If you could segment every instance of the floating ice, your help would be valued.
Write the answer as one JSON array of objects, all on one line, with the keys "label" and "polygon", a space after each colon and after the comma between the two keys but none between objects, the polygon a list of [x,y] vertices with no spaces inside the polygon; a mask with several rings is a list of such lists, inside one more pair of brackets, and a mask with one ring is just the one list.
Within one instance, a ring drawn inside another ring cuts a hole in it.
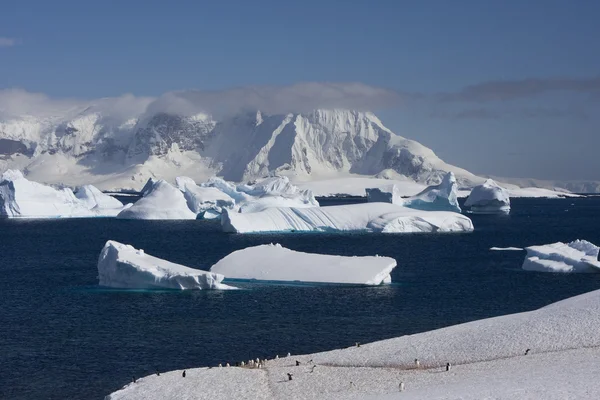
[{"label": "floating ice", "polygon": [[165,220],[173,220],[196,219],[196,214],[189,209],[187,202],[182,192],[163,180],[159,180],[148,190],[146,195],[129,208],[119,213],[116,218],[125,219],[142,219]]},{"label": "floating ice", "polygon": [[391,185],[385,188],[369,188],[365,189],[368,202],[381,202],[402,205],[403,201],[400,191],[396,185]]},{"label": "floating ice", "polygon": [[228,278],[234,279],[289,282],[294,281],[313,283],[327,283],[377,285],[391,282],[390,272],[396,265],[396,261],[388,257],[369,256],[365,257],[349,257],[298,252],[285,248],[278,244],[270,244],[251,247],[233,252],[213,266],[210,271],[224,275]]},{"label": "floating ice", "polygon": [[585,240],[577,240],[566,244],[561,242],[544,245],[526,247],[527,254],[522,266],[524,270],[547,272],[600,272],[600,263],[598,260],[599,247]]},{"label": "floating ice", "polygon": [[21,217],[24,218],[58,218],[81,217],[93,217],[99,215],[88,209],[85,204],[75,197],[71,189],[66,188],[58,189],[42,184],[30,181],[25,178],[20,171],[8,170],[3,174],[0,183],[0,216],[11,218]]},{"label": "floating ice", "polygon": [[224,279],[223,275],[195,269],[161,259],[147,254],[142,250],[138,250],[131,246],[109,240],[101,251],[98,262],[99,285],[108,287],[134,289],[156,289],[160,288],[175,289],[230,289],[233,288],[220,282]]},{"label": "floating ice", "polygon": [[484,214],[489,213],[510,213],[510,199],[508,190],[500,186],[493,179],[488,179],[484,183],[473,188],[465,203],[465,207],[470,207],[470,211],[474,213]]},{"label": "floating ice", "polygon": [[256,232],[279,232],[312,231],[337,232],[344,231],[363,231],[392,233],[425,232],[456,232],[473,231],[473,223],[468,217],[454,212],[422,211],[385,203],[365,203],[359,204],[325,207],[301,208],[270,208],[260,212],[243,214],[230,212],[224,213],[222,217],[222,227],[225,232],[245,233]]},{"label": "floating ice", "polygon": [[460,213],[461,209],[457,200],[458,191],[456,179],[452,172],[448,172],[443,178],[441,183],[437,185],[427,187],[426,189],[414,196],[404,199],[402,205],[406,207],[428,211],[452,211]]},{"label": "floating ice", "polygon": [[235,205],[235,201],[228,195],[215,187],[203,187],[196,185],[195,181],[187,177],[177,177],[176,182],[177,186],[183,193],[190,210],[204,218],[208,219],[213,215],[217,217],[221,214],[223,208],[233,209]]},{"label": "floating ice", "polygon": [[118,200],[102,192],[92,185],[85,185],[78,188],[75,195],[86,207],[94,212],[98,216],[102,216],[113,217],[117,215],[125,208],[129,208],[132,204],[125,206]]}]

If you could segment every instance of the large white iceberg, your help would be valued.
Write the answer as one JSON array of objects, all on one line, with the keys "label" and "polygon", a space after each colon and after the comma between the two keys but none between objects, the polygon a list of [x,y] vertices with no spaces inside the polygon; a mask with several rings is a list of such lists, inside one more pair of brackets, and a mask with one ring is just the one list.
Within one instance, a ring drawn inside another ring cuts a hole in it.
[{"label": "large white iceberg", "polygon": [[367,199],[368,202],[383,202],[425,211],[445,211],[462,212],[457,199],[458,191],[456,179],[452,172],[448,172],[444,177],[440,184],[428,187],[416,195],[402,199],[400,192],[396,185],[392,185],[387,188],[372,188],[366,189]]},{"label": "large white iceberg", "polygon": [[327,283],[377,285],[391,282],[390,273],[397,263],[394,259],[387,257],[370,256],[362,257],[350,257],[299,252],[285,248],[278,244],[270,244],[251,247],[236,251],[222,259],[209,270],[212,272],[224,275],[230,279],[291,282],[295,281],[313,283]]},{"label": "large white iceberg", "polygon": [[101,251],[98,262],[98,269],[99,285],[107,287],[133,289],[228,289],[233,288],[221,283],[225,276],[219,274],[190,268],[182,265],[173,263],[147,254],[142,250],[115,241],[109,240]]},{"label": "large white iceberg", "polygon": [[198,186],[193,179],[186,177],[177,177],[176,180],[177,187],[182,191],[189,207],[191,211],[202,217],[215,216],[219,216],[224,208],[233,209],[235,205],[235,200],[227,194],[215,187],[206,187]]},{"label": "large white iceberg", "polygon": [[500,186],[493,179],[488,179],[482,184],[474,187],[465,202],[465,207],[470,207],[470,211],[474,213],[486,214],[489,213],[510,213],[510,199],[508,190]]},{"label": "large white iceberg", "polygon": [[319,204],[310,190],[301,190],[290,182],[288,178],[278,176],[263,179],[251,184],[235,185],[222,179],[214,177],[207,182],[200,185],[202,187],[210,187],[218,189],[235,201],[235,207],[225,207],[229,210],[234,210],[243,213],[256,212],[273,207],[319,207]]},{"label": "large white iceberg", "polygon": [[75,193],[75,197],[98,216],[111,216],[113,217],[119,214],[123,209],[131,206],[131,204],[125,206],[118,200],[102,192],[93,185],[85,185],[78,188]]},{"label": "large white iceberg", "polygon": [[393,233],[424,232],[458,232],[473,231],[472,221],[464,215],[452,212],[434,211],[423,211],[385,203],[364,203],[359,204],[323,207],[301,208],[271,208],[255,213],[244,213],[225,212],[222,217],[222,227],[225,232],[245,233],[256,232],[285,232],[314,231],[329,232],[352,231],[363,231]]},{"label": "large white iceberg", "polygon": [[50,186],[27,180],[20,171],[7,170],[0,179],[0,216],[11,218],[57,218],[80,217],[89,217],[98,216],[95,212],[88,209],[84,203],[79,200],[69,188],[57,189]]},{"label": "large white iceberg", "polygon": [[598,261],[599,247],[585,240],[576,240],[569,243],[556,242],[551,244],[527,247],[525,249],[527,253],[522,266],[523,270],[546,272],[600,272],[600,262]]},{"label": "large white iceberg", "polygon": [[163,180],[158,180],[152,187],[148,189],[147,194],[129,208],[122,211],[117,215],[117,218],[124,219],[140,219],[163,220],[187,220],[196,219],[197,215],[188,206],[188,204],[182,192]]},{"label": "large white iceberg", "polygon": [[421,192],[414,196],[404,199],[402,204],[406,207],[427,211],[451,211],[460,213],[461,209],[458,202],[458,190],[456,178],[452,172],[448,172],[443,178],[440,184],[428,187]]}]

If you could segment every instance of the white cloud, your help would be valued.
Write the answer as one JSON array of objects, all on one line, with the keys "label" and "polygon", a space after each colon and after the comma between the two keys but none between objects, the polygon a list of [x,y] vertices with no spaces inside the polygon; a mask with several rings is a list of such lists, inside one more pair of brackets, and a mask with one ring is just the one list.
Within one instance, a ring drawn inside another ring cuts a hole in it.
[{"label": "white cloud", "polygon": [[4,37],[0,37],[0,48],[3,47],[12,47],[17,45],[21,43],[20,40],[14,38]]}]

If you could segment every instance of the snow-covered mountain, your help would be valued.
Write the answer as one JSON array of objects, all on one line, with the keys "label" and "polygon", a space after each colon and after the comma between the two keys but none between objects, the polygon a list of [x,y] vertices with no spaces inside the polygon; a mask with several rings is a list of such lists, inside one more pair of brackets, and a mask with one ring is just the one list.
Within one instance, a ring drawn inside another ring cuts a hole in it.
[{"label": "snow-covered mountain", "polygon": [[243,113],[217,121],[205,113],[187,116],[163,112],[113,116],[92,105],[81,109],[69,109],[61,115],[45,116],[5,116],[0,119],[0,172],[10,168],[22,169],[33,179],[40,182],[73,185],[92,183],[104,189],[139,189],[149,177],[172,179],[181,174],[201,181],[215,174],[232,181],[250,180],[274,173],[286,175],[298,181],[332,178],[351,174],[401,177],[425,184],[437,184],[446,172],[453,171],[460,186],[472,186],[485,180],[439,159],[432,150],[417,142],[392,133],[373,113],[347,110],[317,110],[307,113],[290,113],[282,115],[266,115],[258,111]]}]

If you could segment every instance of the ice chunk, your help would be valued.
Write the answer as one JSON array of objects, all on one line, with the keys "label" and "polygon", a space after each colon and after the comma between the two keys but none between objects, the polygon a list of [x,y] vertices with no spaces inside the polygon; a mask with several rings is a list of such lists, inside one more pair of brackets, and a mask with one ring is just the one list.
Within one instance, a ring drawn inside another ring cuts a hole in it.
[{"label": "ice chunk", "polygon": [[175,220],[196,219],[196,214],[189,209],[187,202],[182,192],[163,180],[158,180],[146,194],[131,207],[120,212],[116,217],[122,219],[142,219],[165,220],[171,219]]},{"label": "ice chunk", "polygon": [[235,232],[239,233],[260,232],[324,231],[331,232],[347,231],[394,232],[440,232],[473,231],[472,221],[466,216],[452,212],[422,211],[385,203],[364,203],[358,204],[324,207],[302,208],[270,208],[259,212],[246,214],[229,212],[224,213],[222,217],[222,224],[224,232]]},{"label": "ice chunk", "polygon": [[69,188],[58,189],[42,184],[27,180],[20,171],[8,170],[2,176],[2,181],[0,181],[0,216],[12,218],[18,217],[29,218],[49,218],[90,217],[97,216],[94,212],[89,210],[82,202],[78,200]]},{"label": "ice chunk", "polygon": [[500,186],[493,179],[488,179],[484,183],[473,188],[465,203],[465,207],[470,207],[470,211],[474,213],[484,214],[487,213],[510,213],[510,199],[508,190]]},{"label": "ice chunk", "polygon": [[228,289],[233,288],[221,283],[225,276],[219,274],[190,268],[182,265],[173,263],[147,254],[142,250],[138,250],[131,246],[109,240],[101,251],[98,262],[99,285],[108,287],[134,289],[156,289],[160,288],[175,289]]},{"label": "ice chunk", "polygon": [[400,191],[396,185],[391,185],[386,188],[367,188],[366,190],[367,202],[381,202],[402,205],[403,201]]},{"label": "ice chunk", "polygon": [[396,261],[388,257],[369,256],[365,257],[349,257],[298,252],[285,248],[278,244],[270,244],[251,247],[236,251],[222,259],[209,270],[215,273],[224,275],[229,279],[272,281],[280,281],[284,282],[295,281],[314,283],[328,283],[377,285],[391,282],[390,273],[396,265]]},{"label": "ice chunk", "polygon": [[[177,187],[183,192],[189,208],[198,215],[202,215],[206,218],[213,215],[219,216],[224,208],[233,209],[235,205],[235,201],[228,195],[215,187],[202,187],[197,185],[191,178],[185,177],[176,177]],[[211,210],[210,214],[205,212]]]},{"label": "ice chunk", "polygon": [[402,205],[406,207],[428,211],[447,211],[462,212],[458,202],[458,189],[456,179],[452,172],[448,172],[444,177],[440,184],[428,187],[421,192],[414,196],[404,199]]},{"label": "ice chunk", "polygon": [[600,272],[600,263],[598,259],[599,248],[595,245],[585,240],[577,240],[566,244],[561,242],[544,245],[534,246],[524,248],[527,252],[522,268],[525,270],[545,272]]},{"label": "ice chunk", "polygon": [[102,192],[93,185],[85,185],[80,187],[76,189],[75,195],[88,209],[92,209],[96,207],[99,209],[122,209],[123,205],[120,201]]}]

